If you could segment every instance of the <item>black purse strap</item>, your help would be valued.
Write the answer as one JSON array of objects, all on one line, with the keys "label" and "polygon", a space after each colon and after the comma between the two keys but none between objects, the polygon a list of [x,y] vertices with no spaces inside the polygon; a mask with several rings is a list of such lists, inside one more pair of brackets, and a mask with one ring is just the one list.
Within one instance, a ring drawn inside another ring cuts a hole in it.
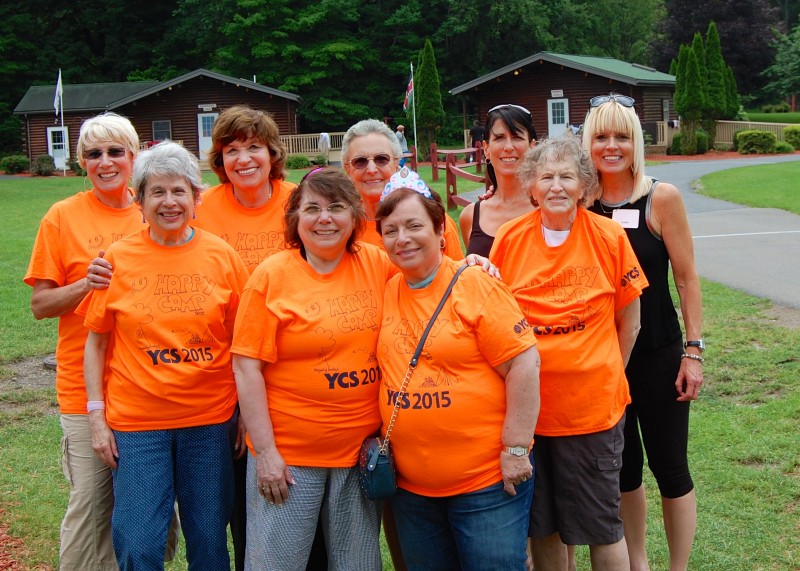
[{"label": "black purse strap", "polygon": [[407,372],[400,389],[396,395],[396,399],[384,439],[380,448],[380,453],[385,454],[398,412],[403,400],[407,386],[413,371],[417,365],[427,337],[430,332],[435,321],[446,301],[450,295],[455,284],[461,274],[469,265],[464,264],[456,272],[443,295],[420,339],[413,355],[409,363]]}]

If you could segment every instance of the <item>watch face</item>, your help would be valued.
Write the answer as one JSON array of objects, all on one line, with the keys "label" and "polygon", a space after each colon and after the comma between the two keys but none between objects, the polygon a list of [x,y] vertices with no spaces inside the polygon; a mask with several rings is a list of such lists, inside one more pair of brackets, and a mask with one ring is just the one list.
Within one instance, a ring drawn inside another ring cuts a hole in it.
[{"label": "watch face", "polygon": [[698,348],[702,351],[706,350],[705,349],[705,346],[704,342],[702,339],[698,340],[687,341],[684,345],[685,348],[692,347]]}]

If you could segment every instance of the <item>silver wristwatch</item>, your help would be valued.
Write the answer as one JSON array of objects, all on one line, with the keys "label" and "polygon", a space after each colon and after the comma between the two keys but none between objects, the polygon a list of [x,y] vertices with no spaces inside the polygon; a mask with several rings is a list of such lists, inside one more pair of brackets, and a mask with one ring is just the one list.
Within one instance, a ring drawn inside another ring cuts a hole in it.
[{"label": "silver wristwatch", "polygon": [[520,457],[529,455],[530,451],[530,448],[521,446],[504,446],[503,451],[509,454]]}]

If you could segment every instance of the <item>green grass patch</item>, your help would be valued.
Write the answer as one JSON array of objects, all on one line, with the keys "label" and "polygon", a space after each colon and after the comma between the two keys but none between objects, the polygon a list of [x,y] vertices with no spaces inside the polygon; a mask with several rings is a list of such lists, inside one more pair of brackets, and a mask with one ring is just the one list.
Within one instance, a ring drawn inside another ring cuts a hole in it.
[{"label": "green grass patch", "polygon": [[797,181],[800,180],[800,161],[766,165],[742,167],[709,174],[701,178],[698,192],[704,195],[754,207],[776,208],[800,214],[800,186]]},{"label": "green grass patch", "polygon": [[758,111],[747,111],[747,116],[749,121],[754,122],[777,123],[790,123],[795,124],[800,123],[800,112],[778,113],[766,113]]}]

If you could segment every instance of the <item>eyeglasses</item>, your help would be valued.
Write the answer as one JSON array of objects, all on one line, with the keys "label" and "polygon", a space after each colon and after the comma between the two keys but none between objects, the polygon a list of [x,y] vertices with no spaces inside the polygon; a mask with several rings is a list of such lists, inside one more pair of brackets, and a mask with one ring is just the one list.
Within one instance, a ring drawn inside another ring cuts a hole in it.
[{"label": "eyeglasses", "polygon": [[347,162],[357,170],[364,170],[372,160],[377,167],[385,167],[391,162],[392,158],[389,154],[378,154],[371,157],[357,157]]},{"label": "eyeglasses", "polygon": [[308,204],[300,209],[300,213],[307,218],[319,218],[323,211],[327,211],[330,216],[336,216],[345,213],[349,208],[348,204],[337,202],[329,204],[325,209],[316,204]]},{"label": "eyeglasses", "polygon": [[104,152],[108,155],[109,158],[120,158],[126,155],[127,149],[120,147],[111,147],[105,151],[98,149],[93,149],[87,150],[84,154],[84,158],[87,160],[97,160],[102,157]]},{"label": "eyeglasses", "polygon": [[502,104],[494,107],[490,109],[487,113],[491,113],[502,108],[510,107],[515,108],[527,114],[527,115],[531,115],[531,112],[526,108],[519,105],[513,104]]},{"label": "eyeglasses", "polygon": [[625,107],[630,108],[634,106],[635,100],[631,97],[613,93],[608,95],[597,96],[590,99],[590,107],[594,108],[610,101],[614,101]]}]

